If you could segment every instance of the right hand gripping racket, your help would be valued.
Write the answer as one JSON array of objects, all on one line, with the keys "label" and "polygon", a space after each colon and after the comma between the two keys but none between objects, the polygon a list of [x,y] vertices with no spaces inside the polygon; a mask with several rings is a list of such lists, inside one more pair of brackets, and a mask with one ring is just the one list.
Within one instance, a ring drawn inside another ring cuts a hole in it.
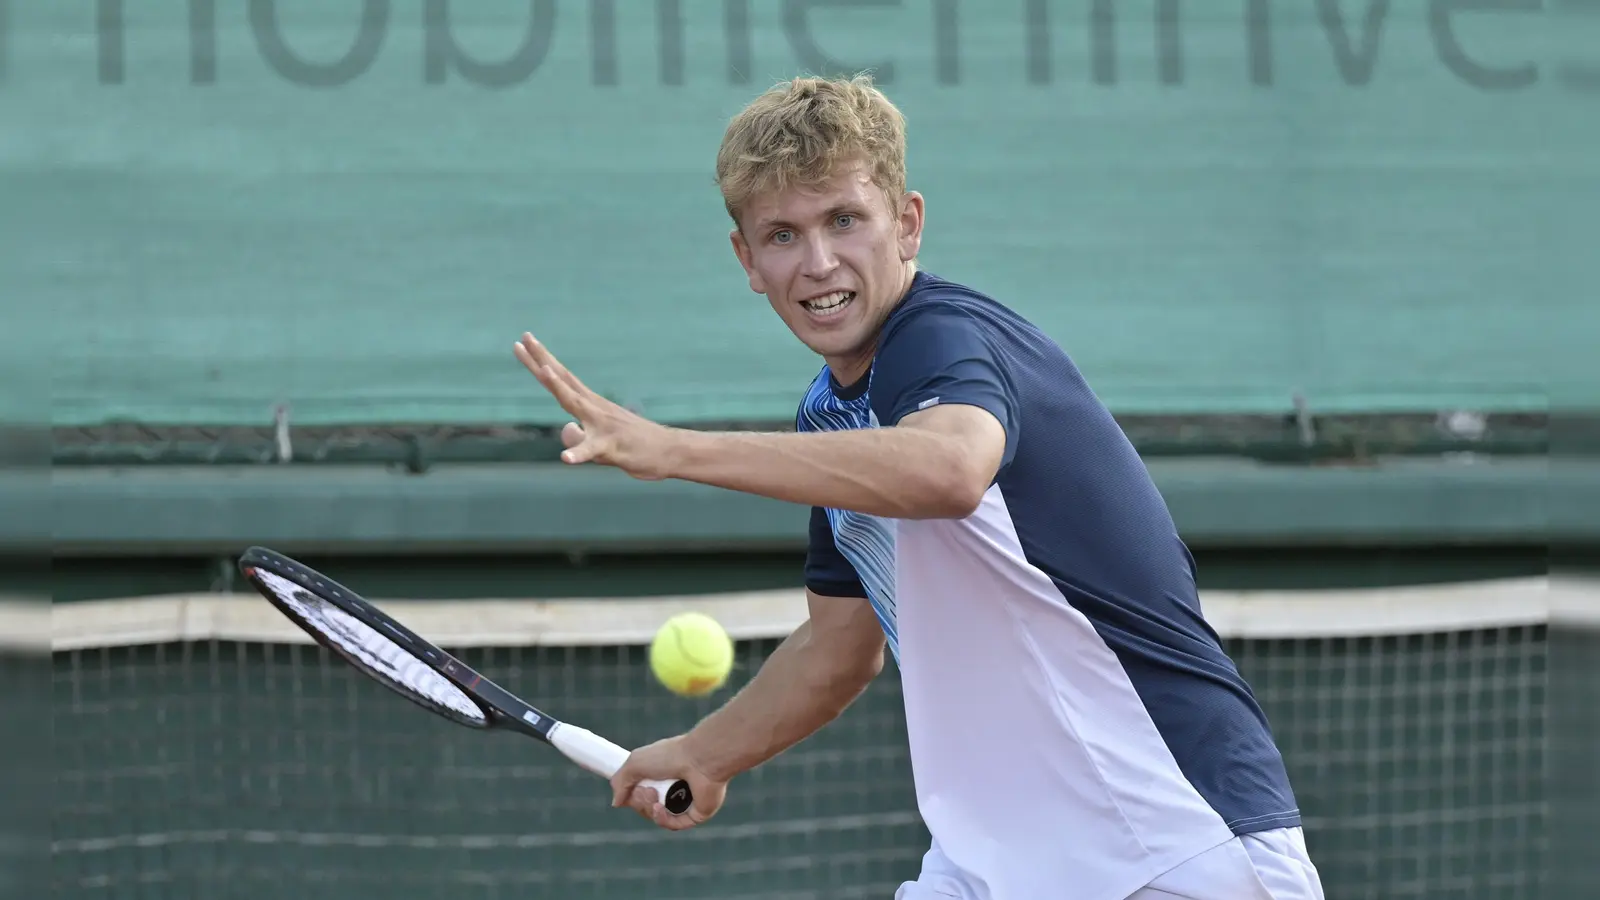
[{"label": "right hand gripping racket", "polygon": [[[481,729],[510,729],[544,741],[586,770],[608,779],[625,763],[630,751],[585,729],[558,720],[538,710],[431,643],[424,640],[354,592],[306,566],[267,548],[250,547],[237,562],[241,572],[266,599],[319,643],[365,674],[420,706],[464,726]],[[690,807],[693,796],[685,780],[641,782],[641,786],[656,790],[666,810],[680,815]]]}]

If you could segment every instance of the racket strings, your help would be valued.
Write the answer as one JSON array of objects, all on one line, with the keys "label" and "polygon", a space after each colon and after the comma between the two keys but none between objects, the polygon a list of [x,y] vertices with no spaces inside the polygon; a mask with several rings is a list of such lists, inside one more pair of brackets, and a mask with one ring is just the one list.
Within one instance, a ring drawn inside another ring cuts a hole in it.
[{"label": "racket strings", "polygon": [[352,662],[362,667],[375,677],[406,693],[450,711],[473,723],[482,724],[487,720],[481,707],[446,678],[391,639],[334,605],[307,591],[299,585],[272,573],[258,569],[255,575],[300,621],[340,648]]}]

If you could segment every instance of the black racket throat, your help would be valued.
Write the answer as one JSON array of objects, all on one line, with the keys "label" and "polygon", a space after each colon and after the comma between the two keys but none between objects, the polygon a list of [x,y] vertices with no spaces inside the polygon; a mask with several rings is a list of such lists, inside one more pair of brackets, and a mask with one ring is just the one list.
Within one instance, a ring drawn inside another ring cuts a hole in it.
[{"label": "black racket throat", "polygon": [[485,707],[490,719],[490,727],[510,728],[548,741],[555,721],[458,660],[440,651],[444,659],[440,671],[461,686]]}]

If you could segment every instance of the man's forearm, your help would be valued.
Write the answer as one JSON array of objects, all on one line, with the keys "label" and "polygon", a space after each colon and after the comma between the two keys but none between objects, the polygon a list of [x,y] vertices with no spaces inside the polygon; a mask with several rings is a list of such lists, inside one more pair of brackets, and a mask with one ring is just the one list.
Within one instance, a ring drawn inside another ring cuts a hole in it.
[{"label": "man's forearm", "polygon": [[874,665],[845,666],[812,641],[810,622],[803,624],[771,654],[756,675],[732,700],[703,720],[685,737],[691,752],[707,775],[725,781],[774,757],[832,721],[861,694],[882,665],[881,654]]},{"label": "man's forearm", "polygon": [[963,517],[971,513],[981,496],[974,496],[969,458],[960,442],[946,435],[914,428],[879,428],[820,433],[712,433],[685,431],[676,432],[669,477],[741,491],[799,504],[849,510],[891,518]]}]

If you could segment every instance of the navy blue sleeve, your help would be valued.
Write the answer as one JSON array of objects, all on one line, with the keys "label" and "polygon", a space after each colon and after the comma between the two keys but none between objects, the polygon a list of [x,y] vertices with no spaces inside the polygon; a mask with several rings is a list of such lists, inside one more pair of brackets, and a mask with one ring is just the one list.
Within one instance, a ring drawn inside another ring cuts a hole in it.
[{"label": "navy blue sleeve", "polygon": [[813,507],[811,513],[808,550],[805,565],[805,585],[811,591],[821,596],[867,598],[867,593],[854,568],[837,548],[826,512],[822,507]]},{"label": "navy blue sleeve", "polygon": [[874,361],[870,391],[872,406],[881,426],[894,426],[908,414],[937,405],[958,404],[975,406],[990,412],[999,422],[1007,435],[1002,467],[1014,458],[1019,427],[1017,395],[982,325],[960,308],[930,304],[905,310],[886,329]]}]

